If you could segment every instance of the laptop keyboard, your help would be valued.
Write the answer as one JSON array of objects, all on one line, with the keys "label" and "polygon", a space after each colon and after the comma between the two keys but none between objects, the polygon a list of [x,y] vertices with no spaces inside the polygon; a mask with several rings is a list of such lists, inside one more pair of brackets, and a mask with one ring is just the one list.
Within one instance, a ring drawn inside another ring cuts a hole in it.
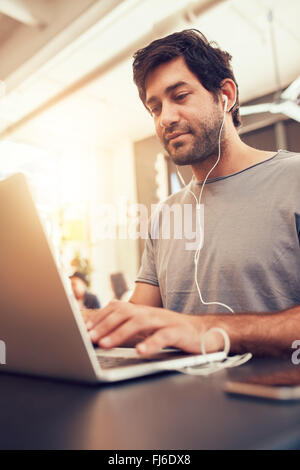
[{"label": "laptop keyboard", "polygon": [[98,361],[102,369],[108,369],[112,368],[129,366],[136,365],[147,364],[153,362],[160,362],[171,359],[173,360],[181,358],[188,357],[189,354],[174,352],[170,352],[166,353],[161,353],[151,356],[148,358],[129,358],[114,356],[100,356],[102,355],[97,356]]}]

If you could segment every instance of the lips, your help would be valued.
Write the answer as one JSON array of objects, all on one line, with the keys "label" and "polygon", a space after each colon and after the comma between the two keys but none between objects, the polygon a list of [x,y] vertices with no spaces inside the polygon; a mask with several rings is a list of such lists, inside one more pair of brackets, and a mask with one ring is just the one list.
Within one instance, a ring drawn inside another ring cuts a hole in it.
[{"label": "lips", "polygon": [[168,143],[172,140],[183,135],[185,135],[189,133],[187,132],[175,132],[171,134],[167,134],[166,139]]}]

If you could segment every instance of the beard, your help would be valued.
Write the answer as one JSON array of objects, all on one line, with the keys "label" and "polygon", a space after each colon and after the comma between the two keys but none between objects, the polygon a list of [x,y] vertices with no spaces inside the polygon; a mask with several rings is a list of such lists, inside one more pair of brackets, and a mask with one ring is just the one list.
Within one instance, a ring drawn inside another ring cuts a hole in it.
[{"label": "beard", "polygon": [[[183,124],[179,126],[173,127],[167,130],[162,138],[162,142],[172,161],[177,165],[192,165],[204,161],[210,157],[217,155],[219,144],[219,135],[223,118],[223,116],[219,116],[205,122],[198,123],[194,126],[188,123]],[[181,140],[174,142],[168,140],[168,135],[173,132],[179,132],[184,134],[188,134],[188,139],[192,141],[187,143]],[[224,139],[223,136],[221,143]]]}]

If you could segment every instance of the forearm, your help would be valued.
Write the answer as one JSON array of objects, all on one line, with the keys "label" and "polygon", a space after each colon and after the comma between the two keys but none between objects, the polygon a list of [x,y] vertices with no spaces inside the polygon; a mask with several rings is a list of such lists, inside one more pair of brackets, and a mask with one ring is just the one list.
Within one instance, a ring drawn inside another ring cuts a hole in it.
[{"label": "forearm", "polygon": [[[161,310],[162,304],[159,287],[153,286],[149,284],[137,283],[136,287],[133,294],[129,300],[129,303],[146,306],[158,308]],[[136,335],[128,341],[121,346],[128,347],[134,347],[140,342],[144,340],[150,333],[141,333]]]},{"label": "forearm", "polygon": [[274,313],[262,313],[211,315],[200,316],[203,320],[206,330],[213,327],[221,327],[227,332],[230,339],[231,347],[231,352],[238,353],[250,352],[256,356],[289,356],[293,351],[291,347],[294,340],[300,339],[300,306]]}]

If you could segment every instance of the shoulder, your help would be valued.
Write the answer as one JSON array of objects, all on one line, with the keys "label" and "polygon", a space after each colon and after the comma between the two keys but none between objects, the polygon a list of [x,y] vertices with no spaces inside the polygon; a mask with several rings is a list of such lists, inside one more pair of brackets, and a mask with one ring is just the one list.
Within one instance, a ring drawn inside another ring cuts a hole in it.
[{"label": "shoulder", "polygon": [[270,176],[278,182],[283,185],[284,188],[292,190],[296,187],[299,188],[300,180],[300,153],[282,150],[280,150],[276,156],[272,161],[270,167]]},{"label": "shoulder", "polygon": [[275,162],[282,167],[290,168],[293,167],[298,167],[300,164],[300,153],[283,150],[279,150],[274,160],[274,162]]}]

